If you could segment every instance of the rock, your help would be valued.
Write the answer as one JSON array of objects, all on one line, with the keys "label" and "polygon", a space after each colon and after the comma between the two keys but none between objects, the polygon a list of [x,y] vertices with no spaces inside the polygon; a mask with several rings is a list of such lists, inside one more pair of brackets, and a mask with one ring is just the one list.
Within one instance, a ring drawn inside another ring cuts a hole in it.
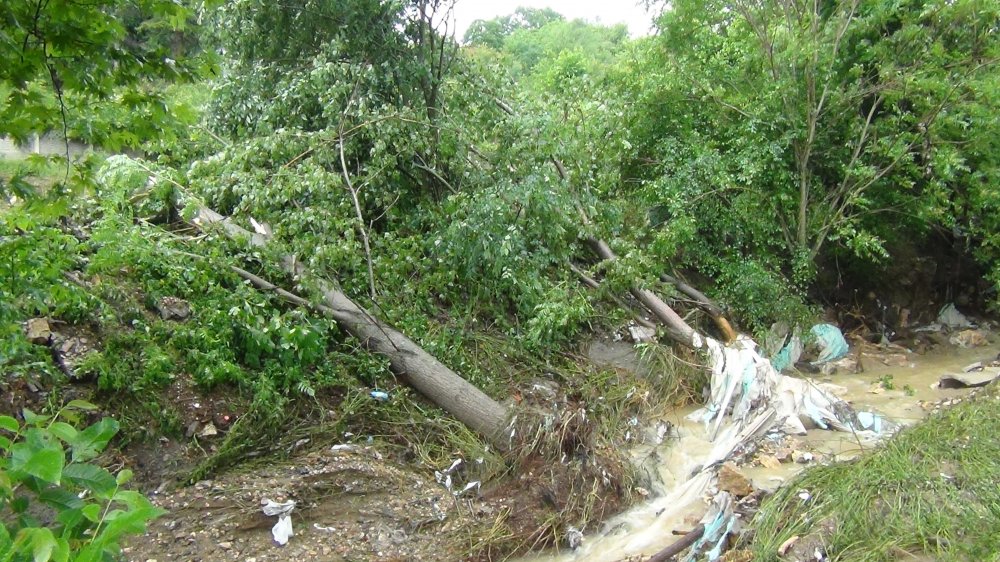
[{"label": "rock", "polygon": [[985,332],[978,330],[970,329],[961,331],[951,336],[949,340],[952,344],[960,347],[967,348],[978,347],[987,345],[988,343]]},{"label": "rock", "polygon": [[26,338],[33,344],[40,345],[48,345],[52,334],[48,321],[44,318],[34,318],[27,321],[25,327]]},{"label": "rock", "polygon": [[982,361],[978,361],[963,368],[963,372],[968,373],[975,371],[982,371],[984,367]]},{"label": "rock", "polygon": [[218,543],[219,548],[223,550],[228,550],[232,549],[232,543],[227,541],[222,542]]},{"label": "rock", "polygon": [[187,301],[174,297],[163,297],[157,304],[157,309],[160,315],[163,320],[175,320],[182,321],[187,319],[191,313],[191,309],[190,305]]},{"label": "rock", "polygon": [[218,435],[218,431],[214,424],[210,422],[210,423],[206,424],[199,433],[199,437],[210,437]]},{"label": "rock", "polygon": [[726,463],[721,468],[718,475],[718,488],[723,491],[727,491],[737,497],[741,497],[749,495],[754,491],[752,484],[748,478],[741,472],[736,467],[733,463]]},{"label": "rock", "polygon": [[796,463],[800,464],[804,464],[814,461],[815,457],[813,453],[802,451],[794,451],[792,454],[792,460]]},{"label": "rock", "polygon": [[775,451],[774,456],[778,461],[782,463],[786,463],[791,462],[792,456],[792,449],[786,447],[782,447]]},{"label": "rock", "polygon": [[757,459],[761,466],[765,468],[772,469],[776,469],[780,467],[781,463],[775,456],[771,455],[761,455]]}]

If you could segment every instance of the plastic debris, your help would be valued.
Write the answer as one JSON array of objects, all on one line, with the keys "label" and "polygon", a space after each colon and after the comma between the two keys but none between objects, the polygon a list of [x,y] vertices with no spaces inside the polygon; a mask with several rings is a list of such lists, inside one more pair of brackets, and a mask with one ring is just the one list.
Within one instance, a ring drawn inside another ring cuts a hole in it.
[{"label": "plastic debris", "polygon": [[792,336],[786,345],[780,349],[777,353],[772,356],[771,363],[777,372],[781,372],[793,365],[798,361],[802,354],[803,350],[801,339],[797,336]]},{"label": "plastic debris", "polygon": [[858,412],[857,415],[858,421],[861,429],[873,431],[877,434],[881,433],[882,431],[883,420],[881,416],[868,412]]},{"label": "plastic debris", "polygon": [[713,497],[712,505],[707,514],[699,522],[704,525],[704,535],[692,546],[691,551],[686,560],[692,562],[698,559],[698,554],[703,548],[708,547],[706,558],[710,561],[719,560],[728,535],[733,531],[737,521],[733,508],[733,498],[728,492],[720,492]]},{"label": "plastic debris", "polygon": [[285,502],[279,503],[267,498],[261,500],[263,513],[267,516],[278,516],[278,521],[272,528],[272,534],[274,539],[279,545],[284,546],[288,541],[290,537],[294,535],[291,518],[291,513],[297,503],[293,500],[289,500]]},{"label": "plastic debris", "polygon": [[646,326],[632,325],[627,328],[634,343],[647,343],[655,341],[656,333],[655,328],[646,327]]},{"label": "plastic debris", "polygon": [[381,402],[386,401],[389,399],[388,393],[381,391],[370,391],[370,396],[374,399]]},{"label": "plastic debris", "polygon": [[849,347],[840,329],[833,325],[829,324],[817,324],[811,328],[810,332],[814,335],[821,349],[818,359],[812,363],[818,365],[837,360],[847,355],[849,351]]},{"label": "plastic debris", "polygon": [[576,550],[583,543],[584,537],[583,533],[575,527],[571,526],[567,528],[565,535],[565,539],[568,546],[571,550]]},{"label": "plastic debris", "polygon": [[949,303],[941,309],[935,322],[942,326],[953,329],[974,327],[974,326],[965,315],[958,311],[953,303]]}]

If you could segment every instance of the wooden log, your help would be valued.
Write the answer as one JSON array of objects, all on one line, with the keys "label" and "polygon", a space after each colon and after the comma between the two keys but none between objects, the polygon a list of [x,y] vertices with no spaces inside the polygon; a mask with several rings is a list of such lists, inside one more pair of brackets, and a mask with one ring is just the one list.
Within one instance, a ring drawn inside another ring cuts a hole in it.
[{"label": "wooden log", "polygon": [[700,291],[688,284],[672,276],[665,274],[661,274],[661,280],[673,285],[683,294],[694,300],[698,307],[707,313],[713,320],[721,332],[726,343],[732,342],[736,339],[737,335],[720,307]]},{"label": "wooden log", "polygon": [[[432,356],[410,339],[354,302],[331,283],[313,276],[291,254],[281,258],[281,267],[287,273],[298,279],[307,279],[310,285],[317,287],[323,303],[311,306],[334,320],[346,331],[355,337],[369,350],[387,356],[394,373],[424,396],[481,435],[500,450],[508,450],[510,443],[505,431],[510,416],[507,409]],[[220,227],[228,236],[248,240],[253,246],[264,247],[268,239],[261,234],[251,233],[213,210],[203,207],[197,210],[193,221],[199,228]],[[262,290],[274,291],[283,298],[304,306],[309,304],[307,300],[277,287],[269,282],[242,270],[237,270],[241,275]]]},{"label": "wooden log", "polygon": [[694,544],[704,534],[705,528],[703,524],[700,524],[674,543],[653,555],[647,562],[667,562]]},{"label": "wooden log", "polygon": [[[696,349],[702,348],[704,339],[671,308],[653,292],[634,284],[630,290],[631,294],[638,300],[659,320],[664,324],[667,334],[676,342],[682,345]],[[590,238],[587,242],[593,251],[604,260],[613,261],[617,259],[616,255],[604,241],[596,238]]]}]

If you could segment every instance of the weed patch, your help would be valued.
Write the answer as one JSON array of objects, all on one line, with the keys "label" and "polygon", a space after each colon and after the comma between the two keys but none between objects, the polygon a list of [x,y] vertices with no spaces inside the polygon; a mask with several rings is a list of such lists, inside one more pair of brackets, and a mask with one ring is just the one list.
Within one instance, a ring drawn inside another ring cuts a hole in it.
[{"label": "weed patch", "polygon": [[866,562],[888,562],[912,554],[926,554],[942,560],[995,560],[1000,550],[1000,538],[994,531],[1000,527],[1000,436],[996,429],[1000,421],[1000,388],[993,384],[971,399],[952,407],[901,433],[870,454],[853,461],[810,469],[766,502],[754,521],[754,559],[762,561],[779,560],[778,547],[795,535],[825,550],[831,560]]}]

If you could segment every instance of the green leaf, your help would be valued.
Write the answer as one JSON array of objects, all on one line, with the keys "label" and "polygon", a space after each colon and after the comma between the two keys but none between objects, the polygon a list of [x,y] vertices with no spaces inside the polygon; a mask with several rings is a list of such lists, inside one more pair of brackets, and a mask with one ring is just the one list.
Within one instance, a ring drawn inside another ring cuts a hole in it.
[{"label": "green leaf", "polygon": [[73,400],[65,405],[65,408],[86,411],[93,411],[98,409],[99,407],[87,401],[81,400]]},{"label": "green leaf", "polygon": [[146,523],[165,513],[161,508],[148,507],[128,511],[114,510],[108,513],[105,519],[105,524],[100,533],[94,540],[94,545],[108,546],[116,543],[124,535],[145,533]]},{"label": "green leaf", "polygon": [[82,508],[81,512],[85,518],[94,523],[100,522],[102,511],[102,506],[97,504],[89,504]]},{"label": "green leaf", "polygon": [[119,425],[117,421],[111,418],[105,418],[80,432],[72,447],[72,459],[74,462],[85,461],[95,458],[107,445],[110,440],[119,430]]},{"label": "green leaf", "polygon": [[83,508],[85,504],[77,495],[61,487],[50,487],[39,493],[38,498],[41,502],[56,508],[61,511],[79,509]]},{"label": "green leaf", "polygon": [[53,558],[53,552],[59,546],[54,535],[50,529],[42,527],[37,527],[33,528],[25,528],[20,530],[14,542],[14,549],[21,550],[26,547],[31,550],[33,562],[47,562]]},{"label": "green leaf", "polygon": [[63,469],[63,476],[66,481],[89,490],[98,496],[105,497],[113,493],[117,488],[115,477],[108,471],[103,468],[94,465],[81,463],[72,463]]},{"label": "green leaf", "polygon": [[79,432],[72,426],[64,422],[55,422],[48,427],[51,433],[71,446],[76,439]]},{"label": "green leaf", "polygon": [[23,471],[44,481],[58,485],[61,479],[65,460],[61,448],[55,447],[49,447],[33,450],[27,443],[18,443],[11,448],[11,470]]},{"label": "green leaf", "polygon": [[35,414],[33,411],[25,407],[22,412],[26,425],[39,426],[45,423],[49,420],[51,416]]},{"label": "green leaf", "polygon": [[2,415],[4,416],[0,416],[0,429],[4,429],[13,433],[18,433],[20,426],[16,419],[10,416]]}]

